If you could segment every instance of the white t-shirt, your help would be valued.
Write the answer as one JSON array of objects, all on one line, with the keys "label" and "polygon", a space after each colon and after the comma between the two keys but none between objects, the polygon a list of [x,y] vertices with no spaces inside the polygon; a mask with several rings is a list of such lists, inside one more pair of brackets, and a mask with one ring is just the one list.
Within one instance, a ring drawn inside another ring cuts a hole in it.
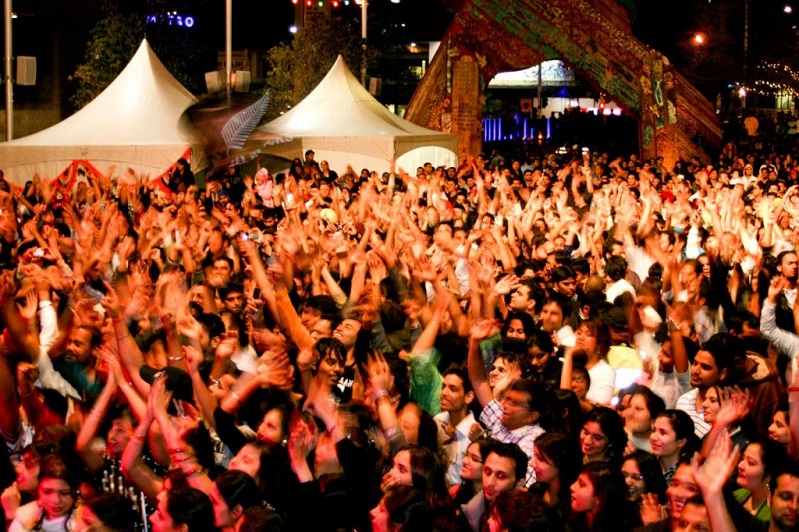
[{"label": "white t-shirt", "polygon": [[587,400],[596,404],[605,405],[609,404],[615,390],[615,371],[605,360],[601,360],[588,371],[591,381],[590,387],[586,396]]}]

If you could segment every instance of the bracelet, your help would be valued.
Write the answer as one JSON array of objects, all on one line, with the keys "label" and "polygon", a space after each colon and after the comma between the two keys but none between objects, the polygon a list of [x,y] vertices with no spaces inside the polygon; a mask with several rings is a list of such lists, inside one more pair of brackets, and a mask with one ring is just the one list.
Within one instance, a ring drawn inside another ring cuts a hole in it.
[{"label": "bracelet", "polygon": [[141,435],[137,433],[136,432],[132,438],[136,440],[142,442],[146,441],[146,435]]},{"label": "bracelet", "polygon": [[373,398],[376,403],[379,399],[386,397],[390,396],[389,395],[388,391],[381,389],[375,389],[373,392]]},{"label": "bracelet", "polygon": [[128,338],[130,338],[133,336],[128,332],[124,333],[126,334],[121,335],[117,335],[117,340],[119,341],[124,340]]},{"label": "bracelet", "polygon": [[230,392],[231,397],[240,404],[242,404],[242,402],[241,398],[237,392],[235,390],[231,389]]},{"label": "bracelet", "polygon": [[787,388],[787,392],[790,393],[799,392],[799,387],[796,386],[792,386]]},{"label": "bracelet", "polygon": [[186,473],[185,475],[187,479],[191,478],[197,475],[202,473],[204,471],[199,465],[197,468],[192,471]]},{"label": "bracelet", "polygon": [[180,355],[182,356],[175,357],[169,356],[167,357],[169,361],[171,361],[176,362],[184,359],[185,357],[185,355]]},{"label": "bracelet", "polygon": [[220,386],[220,381],[210,376],[208,378],[212,386],[213,385]]},{"label": "bracelet", "polygon": [[20,396],[24,398],[32,396],[33,392],[33,388],[28,394],[25,394],[21,393],[21,392],[17,386],[17,392]]}]

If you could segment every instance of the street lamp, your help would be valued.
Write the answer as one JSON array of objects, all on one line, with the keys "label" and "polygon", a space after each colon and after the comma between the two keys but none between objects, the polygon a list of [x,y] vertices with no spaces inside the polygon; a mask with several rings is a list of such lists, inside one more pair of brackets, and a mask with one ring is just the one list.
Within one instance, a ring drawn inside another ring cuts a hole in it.
[{"label": "street lamp", "polygon": [[12,52],[12,18],[14,18],[12,12],[12,0],[4,0],[4,16],[5,38],[5,61],[6,105],[6,140],[9,141],[13,139],[13,91],[12,68],[13,53]]}]

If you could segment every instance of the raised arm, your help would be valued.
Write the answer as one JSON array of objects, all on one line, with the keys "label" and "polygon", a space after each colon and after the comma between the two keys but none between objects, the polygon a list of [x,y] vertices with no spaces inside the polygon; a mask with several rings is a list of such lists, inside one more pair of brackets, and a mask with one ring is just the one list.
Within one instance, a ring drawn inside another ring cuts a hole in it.
[{"label": "raised arm", "polygon": [[489,384],[485,363],[480,352],[480,342],[491,336],[496,329],[496,323],[490,320],[486,320],[476,322],[472,325],[469,339],[468,366],[469,375],[475,395],[482,408],[494,399],[492,390]]}]

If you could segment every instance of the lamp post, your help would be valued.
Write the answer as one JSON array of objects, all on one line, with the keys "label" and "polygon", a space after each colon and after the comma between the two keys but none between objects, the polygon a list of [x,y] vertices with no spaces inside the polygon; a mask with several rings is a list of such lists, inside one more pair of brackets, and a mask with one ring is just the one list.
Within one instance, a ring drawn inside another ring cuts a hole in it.
[{"label": "lamp post", "polygon": [[12,0],[4,0],[4,16],[5,38],[5,67],[6,121],[6,140],[9,141],[13,139],[13,91],[12,68],[13,55],[12,52]]},{"label": "lamp post", "polygon": [[361,0],[361,26],[362,48],[361,77],[362,86],[366,87],[367,63],[367,20],[368,0]]},{"label": "lamp post", "polygon": [[232,65],[232,0],[226,0],[226,25],[225,51],[226,73],[226,79],[225,83],[227,100],[230,101],[231,97]]}]

